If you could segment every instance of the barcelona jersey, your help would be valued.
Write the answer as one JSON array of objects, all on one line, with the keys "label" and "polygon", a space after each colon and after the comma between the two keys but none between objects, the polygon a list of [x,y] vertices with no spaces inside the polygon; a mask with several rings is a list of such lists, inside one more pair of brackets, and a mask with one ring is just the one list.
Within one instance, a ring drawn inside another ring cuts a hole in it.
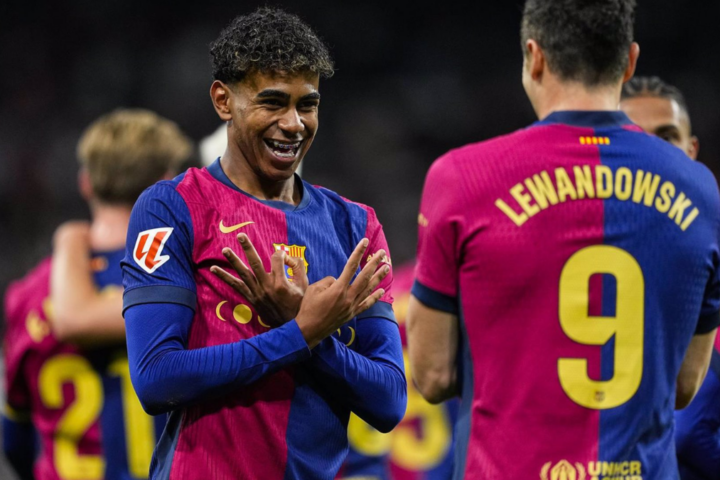
[{"label": "barcelona jersey", "polygon": [[[232,270],[221,250],[230,246],[243,258],[236,235],[246,233],[269,271],[272,252],[280,250],[304,260],[310,283],[329,276],[338,278],[356,244],[364,237],[370,241],[360,267],[379,249],[388,249],[382,228],[371,208],[348,201],[332,191],[296,180],[303,197],[298,205],[258,199],[237,188],[225,174],[219,160],[206,169],[191,169],[172,181],[163,181],[145,191],[135,206],[130,224],[127,256],[124,261],[125,307],[127,321],[128,313],[152,303],[184,305],[195,312],[186,338],[182,339],[186,352],[222,351],[229,346],[255,345],[254,341],[282,333],[282,345],[256,343],[278,351],[287,364],[237,388],[199,393],[197,400],[171,409],[169,422],[157,449],[151,478],[164,480],[261,478],[268,480],[297,479],[333,479],[347,452],[347,423],[350,415],[349,394],[343,384],[353,379],[339,378],[328,381],[327,369],[334,369],[317,351],[327,346],[352,360],[353,364],[367,363],[369,338],[362,330],[372,319],[397,331],[391,305],[390,274],[379,284],[386,292],[376,305],[344,325],[310,352],[294,320],[272,330],[267,319],[261,318],[249,302],[209,271],[213,264]],[[135,340],[128,322],[128,343]],[[394,345],[379,345],[382,350],[394,349]],[[220,365],[207,375],[219,375]],[[399,376],[404,379],[401,365],[396,368]],[[396,349],[400,354],[399,335]],[[292,280],[292,270],[285,273]],[[371,408],[383,409],[378,403]]]},{"label": "barcelona jersey", "polygon": [[[454,452],[453,447],[453,430],[459,403],[455,398],[440,405],[432,405],[425,401],[410,380],[411,374],[407,362],[405,366],[408,379],[408,404],[404,420],[389,434],[380,433],[354,415],[350,419],[348,433],[350,449],[339,478],[350,480],[355,479],[390,480],[448,480],[452,477]],[[415,262],[394,268],[393,293],[395,298],[393,306],[400,329],[404,347],[406,343],[404,323],[414,276]]]},{"label": "barcelona jersey", "polygon": [[692,335],[711,332],[719,323],[718,241],[720,205],[716,180],[706,167],[689,159],[676,147],[642,132],[621,112],[554,112],[544,120],[516,133],[453,150],[435,162],[427,176],[419,217],[418,265],[413,295],[430,307],[459,315],[461,342],[457,368],[462,400],[457,429],[455,478],[645,480],[678,479],[673,433],[676,378]]},{"label": "barcelona jersey", "polygon": [[[6,366],[6,383],[9,411],[13,413],[28,412],[39,436],[40,452],[35,464],[35,475],[38,480],[63,480],[67,479],[90,480],[126,480],[147,478],[153,449],[158,435],[164,425],[164,418],[151,418],[142,409],[130,382],[126,349],[123,345],[86,350],[56,340],[51,331],[52,307],[49,297],[51,261],[46,259],[23,279],[9,287],[5,302],[7,327],[4,351]],[[125,252],[121,251],[94,254],[92,263],[96,285],[104,292],[121,288],[120,262]]]}]

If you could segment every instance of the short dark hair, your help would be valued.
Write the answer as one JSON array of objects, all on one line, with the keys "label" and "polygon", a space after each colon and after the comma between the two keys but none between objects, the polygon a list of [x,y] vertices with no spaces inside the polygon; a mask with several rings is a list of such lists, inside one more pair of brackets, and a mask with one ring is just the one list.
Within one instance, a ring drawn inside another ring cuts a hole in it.
[{"label": "short dark hair", "polygon": [[621,99],[627,99],[648,96],[668,99],[676,102],[683,111],[689,117],[689,112],[685,98],[682,92],[678,88],[667,83],[657,76],[636,76],[623,85]]},{"label": "short dark hair", "polygon": [[522,46],[524,51],[527,40],[532,39],[538,42],[545,53],[550,70],[564,80],[578,81],[590,87],[611,84],[620,80],[627,66],[628,52],[633,40],[633,30],[636,0],[527,0],[524,7],[521,31]]},{"label": "short dark hair", "polygon": [[297,16],[276,8],[263,7],[247,15],[238,16],[224,29],[210,47],[214,79],[226,82],[239,82],[250,72],[281,72],[294,73],[306,71],[314,72],[325,78],[334,75],[333,63],[327,47],[312,29]]}]

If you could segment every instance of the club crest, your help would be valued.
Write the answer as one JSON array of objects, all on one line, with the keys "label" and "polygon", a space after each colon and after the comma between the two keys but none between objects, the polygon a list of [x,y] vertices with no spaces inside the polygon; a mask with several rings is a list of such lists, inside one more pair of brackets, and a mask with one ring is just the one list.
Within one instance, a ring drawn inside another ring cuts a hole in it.
[{"label": "club crest", "polygon": [[[284,251],[288,256],[293,257],[297,257],[302,259],[305,265],[306,272],[308,271],[309,265],[305,257],[306,246],[292,245],[273,243],[274,249],[278,251]],[[285,273],[288,279],[292,279],[294,275],[292,268],[291,268],[286,265],[285,268]]]}]

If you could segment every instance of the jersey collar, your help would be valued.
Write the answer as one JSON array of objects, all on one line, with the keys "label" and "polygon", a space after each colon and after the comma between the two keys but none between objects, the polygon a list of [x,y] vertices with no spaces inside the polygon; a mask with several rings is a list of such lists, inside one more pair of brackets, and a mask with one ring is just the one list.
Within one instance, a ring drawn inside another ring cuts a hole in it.
[{"label": "jersey collar", "polygon": [[217,180],[236,191],[261,203],[270,207],[285,211],[296,211],[306,207],[309,203],[311,198],[307,191],[303,182],[296,173],[296,183],[302,190],[301,195],[302,195],[300,203],[296,206],[282,201],[272,200],[262,200],[240,189],[231,181],[222,168],[220,161],[220,157],[207,168],[207,171]]},{"label": "jersey collar", "polygon": [[616,111],[557,111],[552,113],[540,121],[533,124],[534,126],[556,124],[563,124],[572,126],[596,128],[621,127],[633,124],[624,112],[618,110]]}]

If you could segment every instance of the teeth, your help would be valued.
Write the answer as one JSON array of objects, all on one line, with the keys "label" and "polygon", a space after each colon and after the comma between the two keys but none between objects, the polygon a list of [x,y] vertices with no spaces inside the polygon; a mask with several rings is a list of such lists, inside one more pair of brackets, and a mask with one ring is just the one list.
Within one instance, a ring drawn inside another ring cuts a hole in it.
[{"label": "teeth", "polygon": [[276,148],[284,150],[290,150],[295,149],[299,147],[300,142],[288,143],[282,143],[271,139],[270,143]]},{"label": "teeth", "polygon": [[293,158],[296,154],[302,141],[300,141],[289,143],[285,143],[270,139],[265,141],[272,149],[274,154],[279,157],[284,158]]}]

